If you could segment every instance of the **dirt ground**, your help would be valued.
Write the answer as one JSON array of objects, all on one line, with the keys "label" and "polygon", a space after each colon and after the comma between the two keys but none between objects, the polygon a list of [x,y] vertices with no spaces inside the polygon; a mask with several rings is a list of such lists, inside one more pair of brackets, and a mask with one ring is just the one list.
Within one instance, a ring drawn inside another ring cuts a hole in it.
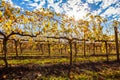
[{"label": "dirt ground", "polygon": [[[60,77],[67,77],[67,76],[69,69],[69,64],[67,63],[61,63],[57,64],[47,64],[40,66],[42,65],[34,64],[18,65],[11,65],[11,67],[7,68],[3,68],[1,65],[0,70],[0,80],[44,80],[42,79],[43,75],[45,77],[53,76],[58,77],[62,76]],[[97,62],[81,63],[76,63],[72,65],[71,71],[76,74],[79,74],[86,73],[85,71],[87,70],[93,72],[102,72],[104,68],[105,71],[105,68],[108,69],[119,71],[120,71],[120,63],[119,63],[115,61],[110,61],[112,62]],[[114,78],[120,80],[120,75],[115,75]],[[97,74],[103,78],[104,79],[100,79],[102,80],[106,79],[103,77],[106,75],[102,74]],[[36,78],[39,77],[39,79]]]}]

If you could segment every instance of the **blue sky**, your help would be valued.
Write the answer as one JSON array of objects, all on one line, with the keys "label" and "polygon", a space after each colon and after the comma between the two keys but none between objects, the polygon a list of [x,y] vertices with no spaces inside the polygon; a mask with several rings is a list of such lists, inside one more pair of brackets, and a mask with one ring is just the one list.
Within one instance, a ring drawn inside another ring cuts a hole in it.
[{"label": "blue sky", "polygon": [[14,6],[23,8],[23,9],[31,11],[42,7],[51,9],[52,10],[59,13],[63,13],[69,16],[71,16],[75,17],[76,21],[77,20],[81,18],[85,18],[84,17],[87,13],[91,13],[97,15],[95,14],[108,18],[110,20],[116,20],[120,21],[120,0],[4,0],[10,2],[12,4],[14,4]]}]

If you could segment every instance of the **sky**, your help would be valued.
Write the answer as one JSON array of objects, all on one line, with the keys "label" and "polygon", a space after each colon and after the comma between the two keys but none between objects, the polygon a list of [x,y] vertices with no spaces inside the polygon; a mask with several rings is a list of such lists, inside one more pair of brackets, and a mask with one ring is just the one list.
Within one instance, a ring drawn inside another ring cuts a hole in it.
[{"label": "sky", "polygon": [[111,21],[113,20],[117,20],[120,21],[120,0],[4,0],[10,2],[12,5],[13,3],[15,7],[19,7],[24,9],[27,10],[31,11],[42,7],[45,8],[47,8],[58,13],[66,14],[67,15],[71,17],[73,17],[77,20],[85,18],[84,17],[87,13],[91,13],[95,15],[99,15],[106,18]]}]

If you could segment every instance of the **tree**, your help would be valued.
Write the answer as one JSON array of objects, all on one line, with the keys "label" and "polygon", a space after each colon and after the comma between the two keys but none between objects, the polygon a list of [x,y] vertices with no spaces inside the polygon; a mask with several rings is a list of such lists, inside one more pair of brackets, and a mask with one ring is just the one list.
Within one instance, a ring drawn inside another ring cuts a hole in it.
[{"label": "tree", "polygon": [[[23,14],[21,14],[20,9],[16,8],[14,8],[8,3],[4,3],[6,2],[2,1],[2,6],[0,6],[1,9],[2,7],[2,11],[0,11],[0,15],[1,15],[0,17],[1,21],[0,26],[1,24],[0,35],[4,36],[3,37],[3,52],[4,56],[3,59],[5,63],[5,67],[8,67],[7,56],[7,42],[10,38],[11,36],[15,35],[24,36],[35,37],[39,34],[34,34],[29,30],[34,27],[30,26],[32,24],[27,24],[30,23],[31,19],[31,17],[29,18]],[[22,28],[24,27],[25,29],[23,30]]]},{"label": "tree", "polygon": [[105,24],[107,21],[108,20],[98,15],[87,14],[88,19],[89,23],[89,26],[92,33],[91,34],[90,39],[96,40],[100,40],[104,39],[103,36],[104,35],[103,32],[103,27],[107,27],[105,26],[102,26],[102,24],[106,25]]}]

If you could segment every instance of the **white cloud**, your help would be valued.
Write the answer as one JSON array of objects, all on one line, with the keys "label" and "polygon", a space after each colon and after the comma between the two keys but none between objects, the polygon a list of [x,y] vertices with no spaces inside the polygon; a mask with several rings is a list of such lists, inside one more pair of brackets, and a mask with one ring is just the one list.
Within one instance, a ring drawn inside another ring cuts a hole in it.
[{"label": "white cloud", "polygon": [[38,6],[38,4],[36,3],[31,3],[33,4],[28,4],[29,6],[34,7]]},{"label": "white cloud", "polygon": [[[76,20],[77,20],[79,19],[82,18],[82,20],[87,13],[89,13],[90,10],[90,8],[88,7],[88,4],[86,3],[85,4],[81,4],[81,2],[79,0],[70,0],[68,1],[68,4],[64,4],[63,7],[66,12],[66,14],[71,17],[72,16],[72,17],[75,17]],[[69,4],[69,5],[68,5]]]},{"label": "white cloud", "polygon": [[103,16],[108,15],[106,16],[115,15],[120,15],[119,10],[120,12],[120,8],[117,8],[111,7],[105,11],[102,15]]},{"label": "white cloud", "polygon": [[101,5],[102,8],[105,8],[111,5],[112,4],[116,3],[118,0],[104,0],[102,4]]},{"label": "white cloud", "polygon": [[38,9],[42,7],[45,3],[45,0],[41,0],[40,2],[41,3],[37,5],[39,6],[36,6],[36,9]]},{"label": "white cloud", "polygon": [[94,11],[93,10],[93,14],[97,15],[103,10],[99,9]]},{"label": "white cloud", "polygon": [[48,1],[50,4],[55,2],[53,1],[55,0],[48,0]]},{"label": "white cloud", "polygon": [[36,2],[41,1],[39,0],[33,0]]},{"label": "white cloud", "polygon": [[48,7],[48,8],[53,7],[55,11],[56,12],[60,13],[62,10],[58,5],[60,4],[50,4]]},{"label": "white cloud", "polygon": [[[101,4],[99,9],[92,12],[93,14],[97,15],[101,13],[102,13],[101,16],[103,17],[107,17],[105,18],[112,16],[114,20],[115,19],[116,19],[120,20],[119,17],[120,19],[120,12],[119,14],[120,9],[119,5],[120,7],[120,3],[119,0],[87,0],[88,3],[97,3],[97,1],[102,1],[102,4]],[[116,5],[115,7],[110,6],[113,4],[117,4]],[[106,10],[103,12],[101,11]]]},{"label": "white cloud", "polygon": [[119,10],[120,12],[120,8],[118,8],[110,7],[110,8],[106,10],[103,14],[100,15],[103,17],[107,17],[105,18],[113,16],[112,17],[111,22],[112,20],[116,20],[120,21],[120,15]]},{"label": "white cloud", "polygon": [[117,20],[120,21],[120,18]]},{"label": "white cloud", "polygon": [[54,3],[54,0],[48,0],[49,3],[48,8],[53,7],[55,11],[56,12],[61,13],[63,11],[61,7],[58,5],[63,1],[61,0],[57,3]]},{"label": "white cloud", "polygon": [[85,0],[89,3],[95,3],[99,1],[103,1],[101,0]]}]

